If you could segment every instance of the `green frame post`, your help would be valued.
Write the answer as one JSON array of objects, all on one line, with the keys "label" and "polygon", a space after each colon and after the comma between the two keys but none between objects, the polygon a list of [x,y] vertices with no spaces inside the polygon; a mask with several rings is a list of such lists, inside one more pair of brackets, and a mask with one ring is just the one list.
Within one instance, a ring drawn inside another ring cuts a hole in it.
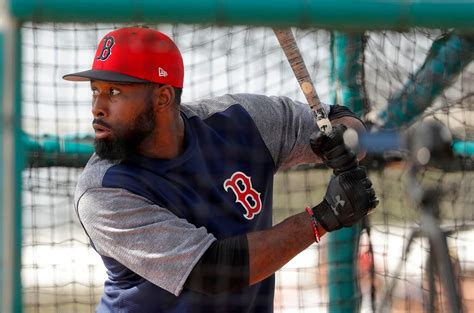
[{"label": "green frame post", "polygon": [[358,281],[357,272],[357,255],[361,228],[360,223],[350,228],[344,228],[328,235],[328,277],[329,303],[328,312],[333,313],[342,313],[359,312],[361,303],[361,294]]},{"label": "green frame post", "polygon": [[37,136],[33,137],[23,132],[21,136],[22,142],[25,149],[25,161],[27,166],[32,167],[49,167],[53,166],[74,167],[84,167],[94,151],[93,140],[95,135],[91,134],[79,134],[62,136],[48,135]]},{"label": "green frame post", "polygon": [[227,25],[292,26],[355,30],[380,29],[406,29],[415,26],[441,28],[454,28],[468,30],[473,30],[474,2],[470,0],[459,1],[445,0],[418,0],[414,1],[386,0],[270,0],[199,0],[139,0],[129,1],[107,0],[98,1],[94,0],[67,1],[49,0],[10,0],[12,12],[21,21],[29,20],[51,22],[118,22],[131,23],[135,22],[162,23],[191,23]]},{"label": "green frame post", "polygon": [[345,33],[336,31],[331,33],[331,40],[330,44],[331,54],[330,64],[331,74],[330,72],[331,94],[333,103],[341,104],[351,109],[357,116],[361,118],[370,110],[367,101],[367,94],[363,83],[364,79],[364,52],[366,40],[364,33]]},{"label": "green frame post", "polygon": [[13,312],[18,313],[22,312],[21,261],[22,239],[22,213],[21,199],[23,160],[23,146],[20,138],[21,126],[21,65],[20,32],[18,25],[8,15],[6,4],[3,0],[0,4],[0,59],[0,150],[0,245],[0,311],[7,313]]},{"label": "green frame post", "polygon": [[[0,0],[0,65],[0,109],[1,113],[0,138],[1,143],[0,170],[0,312],[22,312],[21,275],[21,178],[24,154],[22,150],[20,129],[21,119],[21,69],[20,32],[17,25],[10,20],[9,13],[20,21],[65,22],[110,22],[189,23],[229,25],[292,26],[347,30],[391,29],[400,30],[416,26],[432,28],[454,28],[465,31],[473,31],[474,1],[430,0],[405,1],[395,0],[382,1],[378,0],[259,0],[218,0],[159,0],[138,0],[134,1],[118,0],[91,0],[69,1],[47,0]],[[343,230],[329,236],[329,262],[338,262],[339,266],[330,269],[331,312],[353,310],[359,298],[358,293],[351,293],[356,287],[345,283],[347,276],[352,279],[354,271],[353,263],[359,231],[357,227]],[[340,104],[346,104],[345,95],[341,95]]]},{"label": "green frame post", "polygon": [[[358,117],[362,117],[368,109],[365,87],[363,83],[364,67],[364,51],[366,39],[364,33],[353,33],[331,32],[331,62],[330,66],[331,72],[330,81],[331,79],[333,102],[349,107]],[[337,313],[358,312],[361,304],[361,293],[359,287],[357,273],[357,258],[361,227],[360,223],[350,228],[344,228],[328,235],[328,262],[329,266],[328,273],[329,305],[328,312]]]}]

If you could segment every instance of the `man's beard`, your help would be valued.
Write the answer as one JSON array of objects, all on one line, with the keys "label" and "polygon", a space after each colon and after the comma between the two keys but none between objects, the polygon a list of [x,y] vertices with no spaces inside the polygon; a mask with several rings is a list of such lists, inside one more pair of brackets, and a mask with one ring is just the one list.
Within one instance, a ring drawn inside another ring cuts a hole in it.
[{"label": "man's beard", "polygon": [[[145,110],[137,117],[130,127],[126,128],[122,127],[116,127],[112,130],[114,134],[109,138],[103,139],[94,139],[94,145],[96,153],[100,158],[112,160],[123,160],[138,152],[138,148],[141,143],[152,134],[156,126],[155,113],[151,104],[149,104]],[[108,127],[108,125],[103,122],[97,121],[98,123]]]}]

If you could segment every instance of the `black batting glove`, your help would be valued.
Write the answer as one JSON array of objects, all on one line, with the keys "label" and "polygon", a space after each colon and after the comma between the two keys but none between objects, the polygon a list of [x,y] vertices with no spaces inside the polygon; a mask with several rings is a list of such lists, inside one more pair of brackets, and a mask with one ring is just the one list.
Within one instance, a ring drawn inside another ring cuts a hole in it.
[{"label": "black batting glove", "polygon": [[331,132],[329,134],[319,131],[313,133],[310,138],[310,144],[314,153],[319,156],[326,165],[334,170],[334,174],[337,175],[343,172],[358,166],[356,155],[344,142],[343,135],[347,128],[345,125],[340,124],[333,127]]},{"label": "black batting glove", "polygon": [[322,202],[312,209],[317,220],[325,230],[329,232],[345,227],[350,227],[356,223],[376,207],[378,203],[372,184],[368,177],[364,167],[358,167],[344,172],[336,176],[333,176],[328,186],[326,194]]}]

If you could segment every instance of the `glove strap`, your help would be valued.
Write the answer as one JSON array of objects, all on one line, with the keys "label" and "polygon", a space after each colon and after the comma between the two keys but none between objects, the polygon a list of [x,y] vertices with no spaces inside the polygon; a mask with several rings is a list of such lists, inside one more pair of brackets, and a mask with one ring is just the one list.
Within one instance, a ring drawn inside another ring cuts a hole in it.
[{"label": "glove strap", "polygon": [[315,238],[315,242],[318,243],[320,242],[320,235],[317,227],[318,223],[317,219],[316,218],[313,213],[312,209],[311,209],[308,207],[306,207],[306,211],[309,215],[311,219],[313,229]]}]

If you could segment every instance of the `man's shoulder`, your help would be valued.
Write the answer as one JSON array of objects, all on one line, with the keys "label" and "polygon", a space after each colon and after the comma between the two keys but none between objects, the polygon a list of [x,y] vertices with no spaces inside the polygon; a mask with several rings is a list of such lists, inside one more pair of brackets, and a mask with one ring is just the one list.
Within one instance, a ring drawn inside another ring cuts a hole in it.
[{"label": "man's shoulder", "polygon": [[253,106],[259,107],[258,106],[272,101],[272,98],[263,95],[243,93],[237,94],[228,94],[216,97],[203,99],[191,102],[186,102],[181,105],[181,111],[189,118],[195,116],[205,119],[213,115],[213,114],[225,111],[235,105],[241,105],[246,111],[251,110]]},{"label": "man's shoulder", "polygon": [[89,189],[94,188],[98,188],[102,187],[102,182],[107,170],[118,163],[112,161],[100,158],[94,153],[86,165],[82,173],[79,178],[76,186],[75,197],[79,197]]}]

